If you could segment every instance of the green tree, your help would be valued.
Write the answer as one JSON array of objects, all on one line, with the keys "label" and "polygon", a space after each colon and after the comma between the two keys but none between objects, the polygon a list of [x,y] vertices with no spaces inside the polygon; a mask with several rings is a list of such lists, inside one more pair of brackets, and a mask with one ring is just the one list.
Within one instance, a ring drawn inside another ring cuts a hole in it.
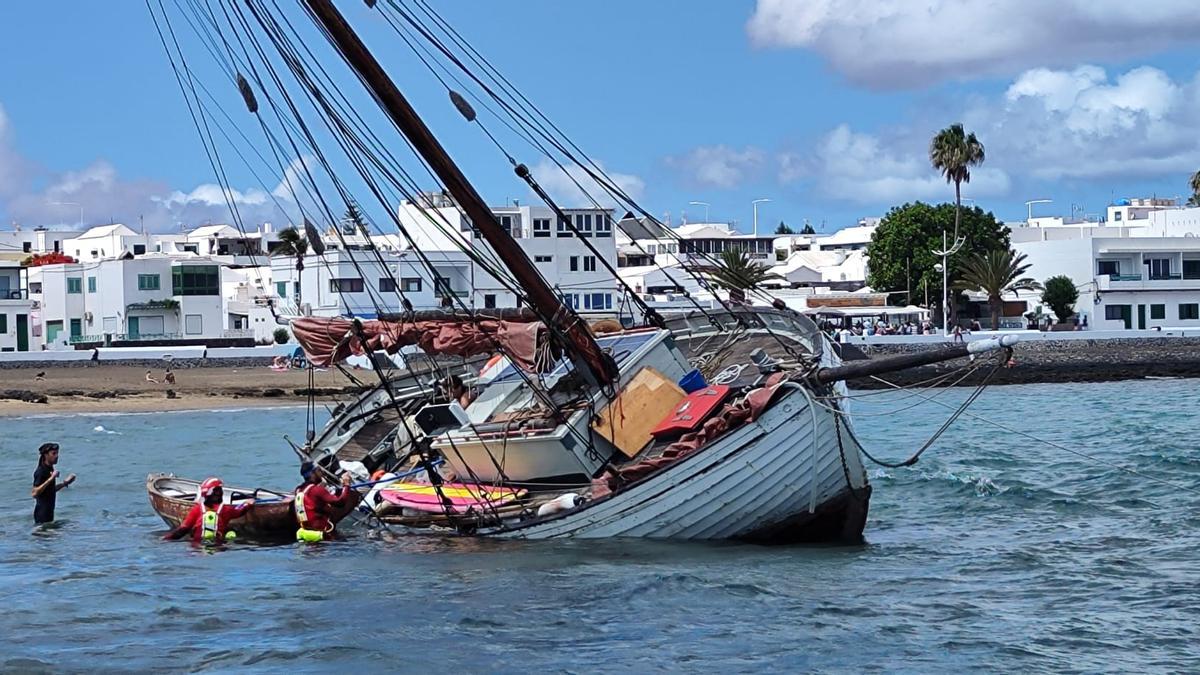
[{"label": "green tree", "polygon": [[709,280],[712,284],[729,292],[730,300],[736,302],[745,302],[745,291],[756,287],[765,281],[782,278],[770,271],[768,266],[754,262],[744,249],[726,250],[721,255],[716,265],[699,270],[700,274]]},{"label": "green tree", "polygon": [[[917,202],[892,208],[881,221],[866,251],[869,260],[868,285],[878,291],[899,291],[890,301],[900,304],[921,304],[927,293],[930,305],[941,307],[943,275],[933,267],[942,260],[932,252],[943,249],[943,232],[948,234],[956,218],[956,205],[947,203],[936,205]],[[965,239],[963,247],[956,256],[964,257],[997,249],[1009,249],[1009,230],[990,213],[975,207],[961,212],[961,233]],[[952,282],[956,276],[952,261],[950,278]]]},{"label": "green tree", "polygon": [[800,234],[805,235],[813,235],[816,233],[814,229],[810,224],[806,222],[800,233]]},{"label": "green tree", "polygon": [[945,177],[948,183],[954,183],[956,212],[954,235],[951,239],[952,243],[958,239],[961,205],[961,183],[970,183],[970,167],[982,164],[985,158],[984,146],[976,137],[974,133],[966,133],[961,123],[956,123],[937,133],[931,141],[929,151],[930,163]]},{"label": "green tree", "polygon": [[275,329],[273,332],[273,337],[276,344],[286,344],[290,338],[288,331],[284,328],[280,327]]},{"label": "green tree", "polygon": [[[294,257],[298,281],[304,268],[304,258],[308,251],[309,243],[306,236],[293,227],[283,229],[279,233],[279,243],[271,255],[286,255]],[[297,309],[301,303],[300,289],[301,284],[297,284],[296,301]]]},{"label": "green tree", "polygon": [[1189,178],[1189,186],[1192,190],[1192,194],[1187,203],[1188,206],[1200,206],[1200,171],[1198,171]]},{"label": "green tree", "polygon": [[981,291],[987,294],[991,320],[991,328],[998,331],[1001,310],[1004,295],[1011,292],[1015,295],[1019,290],[1042,290],[1041,284],[1032,278],[1022,276],[1031,265],[1024,262],[1026,254],[1016,254],[1010,247],[990,251],[984,254],[976,253],[962,259],[959,268],[959,280],[952,286],[962,290]]},{"label": "green tree", "polygon": [[795,233],[785,222],[781,221],[775,231],[775,234],[780,235],[790,235]]},{"label": "green tree", "polygon": [[1074,312],[1073,306],[1078,299],[1079,294],[1075,284],[1067,275],[1057,275],[1045,280],[1044,289],[1041,297],[1043,304],[1048,305],[1061,323],[1067,321]]}]

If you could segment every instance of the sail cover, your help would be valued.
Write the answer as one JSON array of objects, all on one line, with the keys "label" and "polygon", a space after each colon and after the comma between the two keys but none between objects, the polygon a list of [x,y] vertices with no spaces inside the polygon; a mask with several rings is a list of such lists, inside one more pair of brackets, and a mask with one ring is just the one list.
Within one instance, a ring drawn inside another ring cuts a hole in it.
[{"label": "sail cover", "polygon": [[291,321],[291,328],[311,363],[319,367],[327,367],[352,355],[363,355],[368,349],[394,354],[404,346],[416,345],[429,355],[450,355],[467,357],[501,351],[520,367],[530,371],[538,370],[537,363],[552,367],[557,359],[549,356],[548,335],[545,325],[539,322],[525,322],[494,319],[454,320],[420,320],[408,321],[370,320],[362,321],[362,337],[358,333],[351,318],[304,317]]}]

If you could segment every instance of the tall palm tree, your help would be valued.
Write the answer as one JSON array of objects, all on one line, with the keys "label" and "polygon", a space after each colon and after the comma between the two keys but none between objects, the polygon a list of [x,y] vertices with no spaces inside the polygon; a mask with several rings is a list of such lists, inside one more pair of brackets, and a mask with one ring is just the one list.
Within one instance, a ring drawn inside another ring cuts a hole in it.
[{"label": "tall palm tree", "polygon": [[[289,255],[294,257],[298,281],[304,268],[304,259],[309,247],[307,238],[294,227],[289,227],[279,231],[279,244],[272,255]],[[296,284],[296,305],[298,309],[301,304],[300,283]]]},{"label": "tall palm tree", "polygon": [[770,271],[768,266],[754,262],[746,251],[741,249],[723,251],[716,265],[702,270],[701,274],[710,280],[712,284],[729,292],[730,300],[736,302],[745,302],[745,291],[756,287],[764,281],[782,278]]},{"label": "tall palm tree", "polygon": [[976,137],[974,133],[966,133],[961,123],[956,123],[938,132],[930,142],[929,155],[932,166],[942,174],[948,182],[954,182],[956,203],[954,237],[951,241],[957,241],[961,218],[961,183],[970,183],[970,167],[982,164],[985,158],[984,146]]},{"label": "tall palm tree", "polygon": [[1192,195],[1188,201],[1188,206],[1200,206],[1200,171],[1198,171],[1190,177],[1189,184],[1192,191]]},{"label": "tall palm tree", "polygon": [[955,282],[954,287],[959,290],[983,291],[987,293],[992,329],[998,329],[1003,295],[1010,292],[1015,295],[1020,290],[1043,290],[1042,285],[1032,278],[1022,276],[1031,265],[1024,262],[1026,254],[1016,254],[1012,249],[992,250],[985,254],[975,254],[965,260],[959,267],[959,281]]}]

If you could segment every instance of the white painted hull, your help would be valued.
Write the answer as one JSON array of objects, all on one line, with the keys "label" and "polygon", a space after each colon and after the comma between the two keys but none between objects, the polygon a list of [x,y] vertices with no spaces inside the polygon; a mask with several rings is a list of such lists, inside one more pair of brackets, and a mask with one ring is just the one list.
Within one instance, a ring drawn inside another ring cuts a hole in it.
[{"label": "white painted hull", "polygon": [[[843,422],[835,426],[835,413],[811,402],[800,387],[792,385],[757,421],[739,427],[683,460],[610,496],[561,515],[489,532],[496,536],[527,539],[627,537],[686,540],[756,539],[772,541],[796,541],[832,538],[805,530],[815,527],[838,529],[837,518],[848,521],[835,539],[860,538],[869,492],[858,444]],[[838,427],[843,440],[839,449]]]}]

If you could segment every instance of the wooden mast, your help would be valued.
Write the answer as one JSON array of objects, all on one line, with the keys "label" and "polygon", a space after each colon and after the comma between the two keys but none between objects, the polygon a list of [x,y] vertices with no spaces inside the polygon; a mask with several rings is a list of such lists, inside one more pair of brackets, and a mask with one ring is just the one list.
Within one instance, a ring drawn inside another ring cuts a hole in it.
[{"label": "wooden mast", "polygon": [[389,116],[427,162],[466,214],[473,226],[506,264],[528,296],[533,308],[547,325],[562,330],[597,384],[604,385],[615,381],[617,376],[616,364],[603,353],[584,323],[572,309],[566,307],[538,272],[524,251],[500,225],[492,212],[380,65],[330,0],[304,0],[306,4],[328,33],[343,55]]}]

